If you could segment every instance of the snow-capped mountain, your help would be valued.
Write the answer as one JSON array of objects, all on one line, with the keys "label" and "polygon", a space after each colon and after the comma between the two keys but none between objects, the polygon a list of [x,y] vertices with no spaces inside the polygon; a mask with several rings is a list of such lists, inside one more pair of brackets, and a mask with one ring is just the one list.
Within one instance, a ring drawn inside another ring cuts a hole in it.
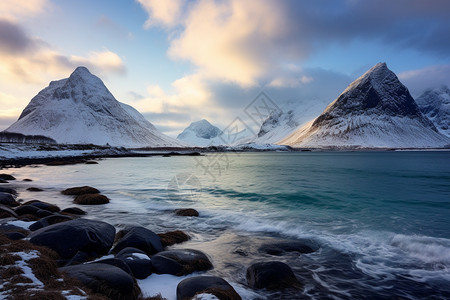
[{"label": "snow-capped mountain", "polygon": [[274,111],[263,123],[256,137],[252,138],[249,142],[257,144],[273,144],[288,136],[302,125],[316,116],[323,110],[326,105],[322,104],[319,100],[307,103],[293,102],[288,102],[281,106],[279,110]]},{"label": "snow-capped mountain", "polygon": [[446,86],[442,86],[442,87],[426,90],[421,96],[416,99],[416,101],[422,113],[429,118],[440,132],[450,137],[450,89]]},{"label": "snow-capped mountain", "polygon": [[206,147],[206,146],[223,144],[223,141],[218,137],[223,133],[218,127],[214,126],[206,120],[202,118],[202,120],[192,123],[180,133],[176,138],[190,145],[195,146]]},{"label": "snow-capped mountain", "polygon": [[170,147],[183,146],[184,144],[161,133],[136,110],[130,106],[116,100],[99,78],[91,74],[86,67],[78,67],[68,78],[51,82],[49,86],[38,93],[25,108],[17,121],[4,131],[20,133],[28,135],[44,135],[54,139],[59,143],[76,144],[89,144],[131,147]]},{"label": "snow-capped mountain", "polygon": [[312,121],[302,126],[292,134],[276,143],[299,147],[325,147],[329,146],[342,147],[388,147],[397,148],[410,147],[415,148],[442,147],[450,144],[450,139],[438,132],[432,122],[422,115],[416,103],[405,86],[400,82],[395,74],[387,68],[386,63],[379,63],[372,68],[348,86],[341,95],[326,108],[321,115]]}]

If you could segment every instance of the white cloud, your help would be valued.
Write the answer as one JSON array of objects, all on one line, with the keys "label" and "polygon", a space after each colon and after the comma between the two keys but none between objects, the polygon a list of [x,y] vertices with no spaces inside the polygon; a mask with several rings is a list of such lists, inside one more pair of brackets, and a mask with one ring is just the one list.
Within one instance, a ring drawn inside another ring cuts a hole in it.
[{"label": "white cloud", "polygon": [[161,25],[171,27],[179,24],[182,12],[182,8],[186,0],[167,0],[163,1],[159,0],[137,0],[147,12],[149,16],[143,27],[147,28],[152,26]]},{"label": "white cloud", "polygon": [[2,0],[0,3],[0,17],[6,18],[15,19],[19,17],[23,17],[36,15],[41,13],[50,7],[50,4],[48,0]]}]

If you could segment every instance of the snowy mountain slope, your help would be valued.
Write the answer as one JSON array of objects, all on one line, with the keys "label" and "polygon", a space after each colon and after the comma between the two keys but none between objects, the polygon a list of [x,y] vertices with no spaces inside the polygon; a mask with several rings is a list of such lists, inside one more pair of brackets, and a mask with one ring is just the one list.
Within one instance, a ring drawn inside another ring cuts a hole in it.
[{"label": "snowy mountain slope", "polygon": [[260,144],[272,144],[286,137],[296,130],[300,128],[300,126],[312,119],[324,109],[325,105],[318,101],[308,103],[288,102],[281,106],[280,110],[274,111],[263,123],[256,137],[250,141],[253,143]]},{"label": "snowy mountain slope", "polygon": [[99,78],[93,75],[84,67],[78,67],[69,78],[51,82],[49,86],[41,91],[34,97],[23,111],[18,120],[4,131],[15,132],[30,135],[44,135],[55,139],[58,143],[79,144],[90,144],[132,147],[161,147],[184,146],[184,144],[157,131],[155,127],[133,108],[116,100]]},{"label": "snowy mountain slope", "polygon": [[189,145],[196,146],[204,147],[214,145],[219,145],[224,142],[218,137],[223,133],[218,127],[214,126],[206,120],[202,119],[201,121],[193,122],[178,135],[177,139]]},{"label": "snowy mountain slope", "polygon": [[431,122],[423,116],[414,100],[405,86],[400,82],[395,74],[387,68],[386,63],[379,63],[348,86],[340,96],[327,107],[321,115],[312,121],[302,126],[292,134],[276,143],[299,147],[390,147],[397,148],[410,147],[415,148],[442,147],[450,144],[450,139],[439,133]]},{"label": "snowy mountain slope", "polygon": [[416,99],[419,108],[424,115],[429,118],[440,132],[450,137],[450,90],[447,86],[443,86],[438,88],[426,90],[421,96]]}]

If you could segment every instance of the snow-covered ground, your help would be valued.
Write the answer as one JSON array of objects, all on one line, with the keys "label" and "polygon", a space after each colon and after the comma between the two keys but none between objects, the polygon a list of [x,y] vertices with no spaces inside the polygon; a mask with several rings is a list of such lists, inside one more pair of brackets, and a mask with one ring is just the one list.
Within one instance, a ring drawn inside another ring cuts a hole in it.
[{"label": "snow-covered ground", "polygon": [[96,148],[84,150],[70,149],[70,147],[60,146],[51,145],[47,147],[43,147],[39,145],[25,144],[0,144],[0,160],[5,159],[39,158],[45,158],[54,157],[56,158],[86,156],[106,156],[111,155],[124,154],[129,153],[128,150],[116,148],[110,148],[102,149]]}]

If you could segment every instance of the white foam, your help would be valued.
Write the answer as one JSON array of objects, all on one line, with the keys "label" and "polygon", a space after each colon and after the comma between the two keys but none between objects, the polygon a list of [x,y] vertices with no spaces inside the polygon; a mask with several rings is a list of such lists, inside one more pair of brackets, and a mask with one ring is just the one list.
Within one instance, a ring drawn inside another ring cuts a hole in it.
[{"label": "white foam", "polygon": [[35,222],[33,221],[29,222],[18,220],[14,220],[16,221],[11,221],[6,223],[8,224],[23,228],[24,229],[29,230],[29,226]]},{"label": "white foam", "polygon": [[141,280],[137,280],[139,286],[141,290],[144,297],[148,297],[155,296],[159,294],[164,298],[171,300],[177,300],[176,289],[179,283],[180,282],[185,279],[194,276],[194,273],[187,276],[179,277],[173,275],[163,274],[161,275],[153,274],[145,279]]}]

